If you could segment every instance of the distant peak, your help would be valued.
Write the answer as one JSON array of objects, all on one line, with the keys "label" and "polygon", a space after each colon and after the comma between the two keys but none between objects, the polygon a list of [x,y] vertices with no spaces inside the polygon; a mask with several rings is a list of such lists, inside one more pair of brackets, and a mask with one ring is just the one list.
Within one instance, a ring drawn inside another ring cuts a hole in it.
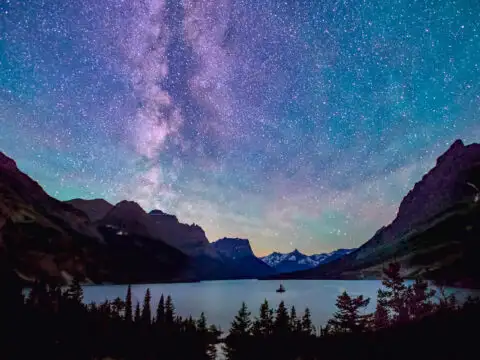
[{"label": "distant peak", "polygon": [[448,150],[441,155],[437,160],[437,165],[441,163],[447,158],[449,158],[456,157],[458,153],[462,153],[465,148],[465,146],[462,140],[458,139],[448,148]]},{"label": "distant peak", "polygon": [[17,166],[15,161],[9,157],[7,156],[2,152],[0,152],[0,167],[8,169],[17,169]]},{"label": "distant peak", "polygon": [[248,239],[232,238],[225,237],[212,243],[212,246],[218,251],[224,255],[231,257],[255,256],[254,255]]},{"label": "distant peak", "polygon": [[135,205],[140,206],[135,202],[133,201],[123,200],[116,204],[117,206],[120,205],[124,206],[127,205]]},{"label": "distant peak", "polygon": [[123,200],[115,205],[115,208],[126,208],[138,210],[141,210],[141,212],[144,212],[143,208],[137,203],[133,201],[131,201]]},{"label": "distant peak", "polygon": [[104,204],[114,206],[111,204],[106,200],[101,198],[87,199],[77,198],[73,198],[75,199],[68,200],[64,202],[71,203],[81,202],[90,203],[102,203]]},{"label": "distant peak", "polygon": [[449,150],[452,149],[456,148],[465,147],[465,146],[462,140],[461,139],[457,139],[451,146]]},{"label": "distant peak", "polygon": [[219,241],[228,242],[226,241],[235,242],[248,242],[249,244],[249,240],[248,239],[238,238],[231,238],[225,237],[223,238],[222,238],[218,240],[217,239],[217,243]]},{"label": "distant peak", "polygon": [[169,214],[158,209],[155,209],[149,212],[150,217],[151,216],[156,220],[154,221],[166,220],[173,221],[178,223],[179,222],[177,217],[175,215]]}]

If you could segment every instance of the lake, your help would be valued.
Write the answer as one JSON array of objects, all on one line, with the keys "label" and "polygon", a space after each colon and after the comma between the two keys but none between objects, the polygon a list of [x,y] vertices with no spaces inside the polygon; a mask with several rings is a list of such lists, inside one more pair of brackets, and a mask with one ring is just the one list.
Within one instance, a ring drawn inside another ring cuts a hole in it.
[{"label": "lake", "polygon": [[[186,317],[190,315],[196,319],[203,310],[207,317],[208,323],[218,325],[222,330],[227,331],[242,302],[246,302],[253,316],[257,316],[260,305],[266,298],[274,309],[283,300],[288,307],[295,305],[298,314],[302,315],[306,306],[310,308],[313,322],[316,327],[324,326],[335,310],[336,297],[345,290],[352,296],[361,295],[372,298],[368,310],[375,310],[377,289],[381,286],[381,282],[377,280],[290,280],[282,282],[286,289],[286,293],[275,293],[280,281],[236,280],[230,281],[213,281],[193,283],[132,285],[132,294],[134,305],[138,300],[142,303],[146,289],[150,288],[152,299],[152,310],[154,314],[161,294],[172,296],[177,314]],[[127,286],[121,285],[104,285],[100,286],[84,286],[84,303],[94,302],[98,303],[107,299],[112,300],[117,297],[124,299],[127,291]],[[460,299],[473,292],[469,290],[449,288],[448,293],[454,292]]]}]

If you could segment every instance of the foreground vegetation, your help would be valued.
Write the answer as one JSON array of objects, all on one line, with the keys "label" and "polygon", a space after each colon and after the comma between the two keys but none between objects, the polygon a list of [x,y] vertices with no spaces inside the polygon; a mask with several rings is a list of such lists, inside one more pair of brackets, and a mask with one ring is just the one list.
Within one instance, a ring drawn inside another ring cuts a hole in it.
[{"label": "foreground vegetation", "polygon": [[67,289],[36,283],[27,296],[23,296],[21,286],[13,275],[2,280],[2,288],[7,291],[0,297],[0,323],[2,328],[1,349],[2,359],[31,359],[36,358],[67,359],[213,359],[217,356],[216,345],[222,342],[224,355],[231,360],[256,359],[320,359],[331,357],[338,359],[366,358],[371,359],[435,358],[440,359],[467,357],[475,348],[474,335],[480,312],[480,301],[470,298],[460,306],[453,295],[447,296],[441,287],[438,293],[420,279],[407,286],[400,276],[400,266],[392,263],[386,270],[382,289],[378,290],[377,307],[373,314],[364,313],[370,299],[361,296],[353,297],[344,291],[337,299],[337,310],[325,326],[317,331],[312,324],[309,309],[299,317],[294,307],[287,309],[282,301],[276,309],[271,308],[266,300],[261,306],[258,316],[252,317],[245,303],[241,307],[225,339],[215,326],[209,326],[203,313],[198,319],[184,318],[177,315],[171,298],[162,296],[155,310],[152,314],[150,292],[147,288],[143,304],[133,304],[130,286],[124,299],[117,299],[99,304],[84,304],[82,289],[77,280]]}]

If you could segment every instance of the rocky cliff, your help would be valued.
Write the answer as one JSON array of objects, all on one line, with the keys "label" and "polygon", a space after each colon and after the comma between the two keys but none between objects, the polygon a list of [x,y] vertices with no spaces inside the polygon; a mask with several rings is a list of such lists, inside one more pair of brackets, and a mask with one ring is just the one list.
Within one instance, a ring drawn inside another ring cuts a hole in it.
[{"label": "rocky cliff", "polygon": [[313,269],[288,275],[292,278],[379,278],[383,267],[387,262],[396,261],[402,263],[405,275],[410,276],[421,274],[426,277],[441,279],[449,278],[450,283],[480,283],[480,279],[474,265],[479,254],[478,236],[480,236],[480,202],[478,201],[480,184],[480,144],[465,145],[458,139],[445,153],[438,158],[435,165],[413,188],[402,200],[396,217],[392,223],[378,230],[374,236],[357,250],[340,259]]},{"label": "rocky cliff", "polygon": [[91,222],[88,215],[70,204],[59,201],[49,196],[40,185],[18,169],[15,162],[0,152],[0,258],[3,263],[2,268],[11,269],[27,282],[41,279],[51,282],[66,283],[76,276],[87,282],[113,282],[117,283],[153,281],[166,281],[179,276],[179,272],[187,260],[185,255],[164,243],[137,235],[133,236],[108,229]]},{"label": "rocky cliff", "polygon": [[204,231],[199,225],[193,224],[190,225],[179,222],[176,216],[165,213],[160,210],[154,210],[149,213],[150,218],[154,224],[151,231],[157,236],[163,239],[168,243],[178,248],[190,256],[208,256],[214,258],[218,258],[218,254],[212,249]]},{"label": "rocky cliff", "polygon": [[85,213],[89,218],[91,222],[95,222],[105,217],[109,211],[113,209],[114,206],[105,200],[103,199],[94,199],[90,200],[80,199],[76,198],[65,202],[69,204]]},{"label": "rocky cliff", "polygon": [[250,243],[248,239],[232,238],[226,238],[226,237],[216,241],[212,243],[212,246],[222,255],[229,258],[236,259],[240,259],[247,256],[255,256],[251,248]]},{"label": "rocky cliff", "polygon": [[232,238],[223,238],[211,243],[211,246],[219,255],[226,267],[230,268],[236,278],[257,278],[269,275],[274,274],[275,270],[254,255],[248,239]]}]

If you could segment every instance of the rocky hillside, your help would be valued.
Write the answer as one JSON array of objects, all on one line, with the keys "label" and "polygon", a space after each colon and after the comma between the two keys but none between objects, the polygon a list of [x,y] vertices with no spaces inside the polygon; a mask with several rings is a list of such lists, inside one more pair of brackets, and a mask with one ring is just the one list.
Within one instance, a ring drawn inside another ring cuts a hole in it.
[{"label": "rocky hillside", "polygon": [[255,256],[251,248],[250,243],[248,239],[232,238],[223,238],[216,241],[211,244],[214,249],[223,256],[228,258],[235,259],[239,259],[244,257]]},{"label": "rocky hillside", "polygon": [[214,258],[218,258],[218,254],[212,249],[203,229],[199,226],[195,224],[186,224],[179,222],[176,216],[165,213],[160,210],[154,210],[148,213],[138,204],[132,201],[122,201],[114,206],[102,199],[89,200],[75,199],[66,202],[81,210],[87,214],[92,222],[102,226],[113,226],[122,230],[123,232],[161,240],[172,246],[193,257],[204,255]]},{"label": "rocky hillside", "polygon": [[18,169],[16,163],[0,152],[0,259],[3,263],[1,268],[12,269],[27,282],[43,279],[64,284],[77,276],[88,282],[112,282],[116,283],[154,281],[168,281],[181,278],[181,274],[189,259],[181,252],[162,242],[137,235],[119,233],[118,229],[106,229],[91,222],[88,215],[70,204],[59,201],[51,197],[34,181]]},{"label": "rocky hillside", "polygon": [[480,277],[475,264],[480,252],[480,246],[478,240],[480,236],[480,205],[478,188],[480,187],[480,144],[473,144],[465,146],[459,139],[441,156],[437,159],[436,165],[420,180],[401,202],[397,216],[391,224],[380,229],[369,241],[352,253],[338,260],[306,271],[288,275],[293,278],[378,278],[385,264],[394,260],[402,263],[406,276],[421,274],[428,278],[446,280],[456,285],[480,284]]},{"label": "rocky hillside", "polygon": [[160,210],[154,210],[149,213],[150,220],[152,218],[154,225],[154,235],[163,239],[168,243],[176,247],[191,256],[206,256],[218,259],[218,254],[212,249],[204,231],[199,225],[193,224],[186,224],[179,222],[176,216],[165,213]]},{"label": "rocky hillside", "polygon": [[105,217],[106,215],[114,206],[105,200],[103,199],[94,199],[90,200],[80,199],[73,199],[69,201],[66,201],[66,203],[71,205],[85,213],[89,218],[90,222],[95,222]]},{"label": "rocky hillside", "polygon": [[102,199],[87,200],[79,199],[62,202],[50,197],[41,186],[19,170],[13,160],[0,152],[0,260],[3,268],[13,270],[27,282],[43,279],[60,283],[68,283],[75,275],[87,282],[135,283],[144,282],[189,281],[259,277],[272,273],[272,269],[253,256],[243,258],[241,262],[219,253],[214,245],[210,244],[202,228],[195,224],[182,224],[176,217],[157,210],[147,213],[135,202],[124,200],[114,206]]}]

